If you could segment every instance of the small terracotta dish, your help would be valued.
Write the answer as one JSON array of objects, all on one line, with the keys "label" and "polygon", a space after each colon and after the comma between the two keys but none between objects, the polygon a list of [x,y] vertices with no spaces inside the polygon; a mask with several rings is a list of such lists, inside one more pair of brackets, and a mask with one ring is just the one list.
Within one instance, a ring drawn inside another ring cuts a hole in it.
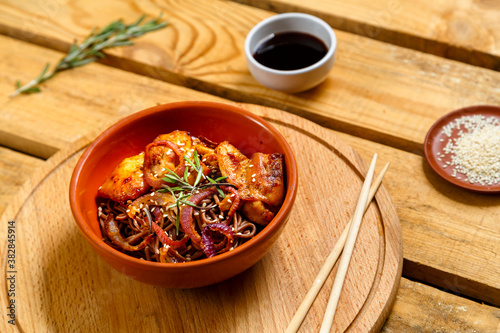
[{"label": "small terracotta dish", "polygon": [[[226,280],[244,271],[260,260],[271,248],[278,238],[286,224],[296,196],[297,188],[297,169],[293,152],[283,136],[268,122],[250,112],[235,106],[210,102],[179,102],[153,107],[133,114],[119,121],[99,135],[85,151],[77,163],[71,178],[69,196],[72,212],[80,231],[99,256],[116,270],[138,281],[167,288],[191,288],[205,286]],[[151,262],[135,258],[114,249],[103,241],[98,221],[96,198],[98,189],[114,168],[124,158],[140,153],[157,135],[170,132],[176,130],[184,130],[195,136],[204,136],[216,142],[228,141],[248,155],[257,152],[269,153],[278,152],[284,154],[285,164],[284,170],[286,195],[282,206],[271,222],[252,239],[231,251],[206,259],[183,263],[163,263]]]},{"label": "small terracotta dish", "polygon": [[459,109],[449,113],[437,120],[429,130],[424,141],[424,152],[426,159],[433,170],[440,176],[447,181],[461,188],[476,192],[491,193],[500,193],[500,183],[490,185],[486,184],[483,185],[478,182],[472,183],[466,179],[466,176],[457,172],[455,167],[452,162],[450,153],[446,154],[445,152],[450,141],[455,142],[461,134],[468,132],[464,125],[454,127],[451,131],[447,129],[448,134],[445,133],[444,129],[449,128],[450,124],[455,123],[465,117],[471,119],[470,117],[481,117],[500,122],[500,107],[487,105],[478,105]]}]

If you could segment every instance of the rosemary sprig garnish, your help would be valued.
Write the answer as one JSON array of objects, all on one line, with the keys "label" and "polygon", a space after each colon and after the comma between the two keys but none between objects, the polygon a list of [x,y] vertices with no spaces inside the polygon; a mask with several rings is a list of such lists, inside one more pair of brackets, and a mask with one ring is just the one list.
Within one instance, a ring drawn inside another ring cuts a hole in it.
[{"label": "rosemary sprig garnish", "polygon": [[49,71],[50,64],[47,64],[39,75],[34,79],[23,86],[18,80],[16,83],[16,90],[8,97],[13,97],[22,94],[36,93],[41,91],[39,85],[48,80],[58,73],[65,70],[85,65],[95,61],[106,56],[102,52],[102,50],[113,47],[133,45],[132,39],[153,31],[158,30],[167,26],[167,22],[160,22],[161,15],[156,19],[150,20],[141,25],[145,17],[143,14],[135,23],[127,25],[120,20],[115,21],[98,31],[94,28],[86,39],[79,45],[75,42],[71,46],[68,55],[61,59],[52,70]]},{"label": "rosemary sprig garnish", "polygon": [[[195,149],[192,162],[187,155],[183,155],[184,161],[190,166],[185,168],[183,176],[181,177],[171,170],[167,169],[168,173],[164,176],[163,180],[168,183],[175,185],[170,187],[166,185],[157,192],[169,192],[175,198],[175,203],[166,208],[172,208],[176,207],[177,211],[176,222],[176,232],[178,235],[180,223],[180,211],[181,205],[187,205],[199,208],[203,208],[196,205],[189,201],[187,199],[198,191],[211,186],[222,186],[220,185],[235,186],[229,183],[220,182],[228,177],[223,176],[216,179],[204,175],[202,166],[200,162],[199,155]],[[190,168],[196,172],[195,181],[192,186],[188,181],[189,173]],[[224,194],[220,188],[217,188],[221,197],[224,198]],[[209,183],[201,183],[202,178],[207,179]]]}]

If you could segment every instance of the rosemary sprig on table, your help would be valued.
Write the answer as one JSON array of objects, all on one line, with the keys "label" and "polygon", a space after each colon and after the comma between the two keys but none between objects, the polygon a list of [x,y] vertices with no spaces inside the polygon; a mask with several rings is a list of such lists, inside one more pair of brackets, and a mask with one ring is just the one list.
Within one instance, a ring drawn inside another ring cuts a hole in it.
[{"label": "rosemary sprig on table", "polygon": [[[170,192],[176,202],[166,208],[177,208],[176,223],[176,232],[178,235],[180,222],[180,205],[187,205],[200,208],[188,200],[189,197],[201,190],[211,186],[220,186],[220,185],[235,186],[233,184],[220,182],[228,177],[223,176],[213,179],[210,177],[203,174],[203,168],[200,162],[199,155],[195,149],[193,152],[193,161],[190,160],[188,156],[184,155],[183,156],[185,163],[190,164],[184,169],[184,173],[182,177],[178,175],[170,169],[167,169],[168,173],[164,176],[163,180],[168,183],[174,184],[175,186],[170,186],[166,185],[157,192]],[[196,172],[196,177],[192,186],[188,180],[190,168]],[[220,188],[217,188],[221,197],[224,198],[224,194]],[[206,179],[208,183],[201,182],[202,178]]]},{"label": "rosemary sprig on table", "polygon": [[134,23],[127,25],[120,20],[115,21],[98,31],[94,28],[88,37],[78,46],[77,42],[71,45],[68,55],[61,59],[52,70],[49,71],[50,64],[47,64],[39,75],[34,79],[23,86],[18,80],[16,83],[16,90],[8,97],[13,97],[22,94],[26,94],[40,92],[39,84],[48,80],[58,73],[65,70],[85,65],[95,61],[106,56],[102,52],[102,50],[113,47],[133,45],[132,39],[139,37],[145,34],[165,27],[168,22],[160,22],[161,14],[157,19],[153,19],[141,24],[145,18],[144,14]]}]

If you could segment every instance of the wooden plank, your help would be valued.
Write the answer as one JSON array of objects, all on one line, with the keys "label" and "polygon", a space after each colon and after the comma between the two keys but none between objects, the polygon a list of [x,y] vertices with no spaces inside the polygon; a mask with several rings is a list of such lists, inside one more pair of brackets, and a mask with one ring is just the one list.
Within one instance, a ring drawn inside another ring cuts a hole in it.
[{"label": "wooden plank", "polygon": [[382,0],[368,1],[364,0],[344,1],[332,1],[314,0],[305,2],[300,0],[232,0],[238,2],[277,12],[306,12],[322,18],[334,28],[393,44],[495,70],[500,71],[500,2],[492,0],[476,1],[472,0],[458,1],[445,0],[429,1],[424,0],[410,1],[392,1]]},{"label": "wooden plank", "polygon": [[[208,100],[222,100],[217,97],[202,93],[194,94],[189,89],[161,83],[162,82],[99,64],[92,64],[59,74],[42,87],[43,92],[39,94],[23,95],[10,99],[4,95],[0,97],[2,108],[0,115],[0,144],[42,158],[47,158],[66,145],[73,142],[103,124],[110,124],[119,118],[156,104],[193,99]],[[0,67],[2,74],[0,81],[0,90],[4,92],[12,91],[16,79],[27,80],[30,74],[35,73],[47,63],[60,58],[62,53],[32,45],[0,35],[0,44],[9,47],[0,47]],[[14,49],[17,57],[10,57],[9,53]],[[18,68],[26,68],[26,73],[20,73]]]},{"label": "wooden plank", "polygon": [[10,203],[10,198],[16,193],[17,193],[22,185],[36,169],[40,167],[44,162],[43,160],[18,152],[0,146],[0,216]]},{"label": "wooden plank", "polygon": [[422,157],[339,133],[337,134],[347,142],[366,159],[375,151],[379,152],[381,162],[386,160],[391,162],[391,168],[383,180],[393,198],[403,230],[404,256],[403,276],[414,278],[455,293],[472,297],[500,307],[500,259],[497,255],[500,251],[499,201],[496,196],[483,195],[461,190],[448,183],[435,174]]},{"label": "wooden plank", "polygon": [[[487,332],[494,331],[500,323],[499,309],[470,301],[406,279],[402,279],[396,302],[382,331],[387,332],[411,332],[434,331]],[[39,328],[49,325],[54,328],[71,325],[68,321],[76,317],[68,316],[68,312],[75,311],[85,314],[85,327],[102,317],[96,309],[102,308],[104,313],[125,288],[130,296],[130,288],[133,283],[118,273],[103,267],[102,261],[91,259],[95,265],[91,269],[105,275],[105,280],[110,289],[61,288],[61,263],[52,262],[48,270],[45,285],[50,283],[56,292],[53,296],[64,297],[75,294],[83,300],[98,296],[97,302],[90,307],[81,302],[70,302],[63,312],[58,312],[57,307],[43,308],[40,316],[44,321],[18,327],[26,329],[32,325]],[[14,216],[14,212],[22,205],[31,192],[31,188],[46,178],[46,174],[61,162],[62,157],[67,155],[69,148],[55,155],[41,168],[34,173],[29,182],[13,199],[9,210],[4,216]],[[193,297],[203,297],[203,299],[213,299],[214,295],[220,295],[221,299],[230,297],[228,301],[234,301],[233,295],[222,285],[207,289],[181,292],[178,297],[187,302]],[[157,318],[169,315],[167,308],[155,305],[149,298],[147,302],[141,302],[141,313],[147,313],[147,318]],[[142,320],[140,326],[142,330],[166,328],[165,320]],[[174,292],[168,290],[154,289],[155,298],[170,299]],[[135,326],[131,327],[120,326],[120,318],[116,316],[116,311],[112,311],[113,315],[108,322],[113,327],[119,326],[125,329],[136,330]],[[78,246],[80,252],[83,240],[73,234],[66,241]],[[18,328],[7,324],[5,320],[0,323],[1,331],[14,332]],[[393,177],[402,170],[393,164],[389,176]],[[142,286],[138,297],[142,300],[144,295],[150,288]],[[57,297],[43,299],[53,305],[57,303]],[[19,307],[26,308],[32,305],[33,299],[28,303],[18,303]],[[5,298],[5,288],[1,288],[1,297]],[[381,157],[387,158],[387,151],[379,150],[383,153]],[[247,282],[252,279],[253,272],[246,277]],[[240,299],[237,303],[241,306],[247,304]],[[86,279],[93,274],[89,270],[86,274]],[[203,318],[199,316],[197,323],[203,322]],[[185,331],[191,331],[188,326],[184,326]],[[69,258],[63,257],[63,265]],[[228,326],[233,320],[227,319]],[[120,306],[117,311],[125,311]],[[347,135],[341,139],[350,139]],[[0,235],[6,232],[2,229]],[[80,285],[82,281],[75,281]],[[130,304],[130,299],[125,303]]]},{"label": "wooden plank", "polygon": [[398,332],[414,333],[427,332],[460,332],[465,333],[488,332],[496,332],[500,331],[500,309],[472,301],[413,281],[402,278],[397,298],[391,313],[381,332],[387,333]]},{"label": "wooden plank", "polygon": [[[161,10],[170,22],[170,27],[143,37],[133,47],[111,50],[107,63],[124,69],[234,100],[270,106],[298,114],[330,128],[410,151],[420,151],[427,130],[437,118],[454,109],[477,104],[500,104],[500,73],[432,56],[348,33],[338,31],[339,47],[336,64],[329,77],[321,86],[301,94],[289,95],[264,88],[249,75],[243,52],[244,37],[252,26],[273,13],[235,3],[212,0],[168,2],[163,5],[146,6],[134,2],[129,6],[117,6],[117,0],[101,3],[81,19],[81,7],[76,3],[60,6],[48,15],[41,11],[37,1],[32,0],[18,4],[13,2],[0,4],[0,32],[54,48],[67,50],[75,38],[83,39],[92,26],[102,26],[111,20],[109,12],[130,22],[143,13],[155,17]],[[10,49],[3,51],[2,58],[7,57],[14,52],[20,56],[9,62],[24,70],[9,71],[9,82],[19,78],[24,82],[34,77],[47,61],[55,62],[61,55],[42,59],[37,52],[28,52],[24,44],[11,42]],[[84,74],[85,69],[77,69],[82,75],[64,73],[64,80],[70,75],[73,80],[88,80],[85,85],[100,85]],[[99,77],[104,87],[116,86],[116,78],[107,74]],[[36,18],[42,22],[32,29],[29,24]],[[46,82],[46,93],[58,83]],[[37,64],[36,68],[21,65],[26,61]],[[89,91],[103,98],[97,91]]]},{"label": "wooden plank", "polygon": [[[14,213],[17,230],[17,249],[18,291],[14,300],[20,304],[18,322],[26,331],[41,330],[73,331],[78,326],[84,331],[94,331],[99,327],[109,327],[109,331],[123,331],[142,323],[142,316],[132,316],[137,308],[143,308],[145,299],[155,309],[156,315],[163,318],[161,331],[227,331],[228,326],[254,332],[263,329],[282,332],[301,299],[296,296],[304,294],[334,242],[355,206],[363,178],[359,175],[366,170],[365,162],[344,142],[337,139],[333,132],[283,111],[252,105],[252,110],[259,115],[264,115],[289,141],[295,152],[305,157],[297,161],[302,177],[328,165],[333,172],[324,176],[325,182],[321,184],[303,184],[294,207],[294,212],[276,245],[253,269],[220,284],[194,290],[184,302],[171,303],[169,307],[160,307],[166,297],[178,299],[185,295],[186,290],[168,290],[144,285],[116,272],[97,257],[73,223],[70,209],[67,203],[67,185],[73,169],[85,146],[90,142],[74,144],[61,161],[38,183],[33,183],[33,189]],[[340,300],[334,328],[342,332],[349,325],[355,330],[370,332],[379,331],[392,306],[399,284],[402,262],[401,230],[391,201],[385,188],[381,187],[377,193],[375,201],[364,216]],[[71,306],[69,300],[80,299],[85,290],[108,291],[110,274],[115,276],[120,289],[126,288],[127,292],[115,294],[107,305],[115,309],[116,322],[108,316],[97,317],[75,316],[74,310],[104,307],[96,292]],[[317,326],[322,318],[328,294],[325,288],[304,326],[306,332]],[[333,185],[344,194],[324,200],[331,192]],[[237,298],[240,306],[233,306],[233,295],[242,291],[242,284],[246,293]],[[215,316],[233,319],[226,321],[211,322]],[[170,312],[181,313],[182,320],[166,314]],[[303,222],[309,218],[317,223],[305,227]],[[71,276],[87,276],[82,281]],[[45,316],[58,319],[45,321]],[[333,279],[326,284],[330,290]],[[316,209],[311,209],[311,202],[315,203]],[[315,158],[317,163],[310,163],[311,158]],[[66,280],[64,288],[59,283]],[[31,218],[36,214],[37,220]]]},{"label": "wooden plank", "polygon": [[[498,245],[498,224],[494,222],[498,215],[495,198],[457,190],[441,180],[432,172],[418,155],[404,153],[396,149],[388,149],[387,161],[391,160],[400,168],[391,181],[390,188],[402,223],[405,242],[405,274],[417,276],[422,280],[447,289],[458,288],[457,292],[476,297],[490,299],[499,289],[498,274],[493,274],[500,264],[493,255]],[[108,124],[125,115],[155,104],[183,100],[223,100],[219,98],[98,64],[88,66],[61,74],[45,85],[42,94],[19,97],[5,102],[0,122],[1,132],[25,136],[30,143],[36,143],[29,149],[35,153],[39,152],[39,146],[60,148],[92,131],[97,123]],[[10,40],[20,51],[16,62],[30,67],[30,61],[38,61],[40,68],[55,52],[17,41]],[[355,140],[351,143],[355,148],[365,152],[365,158],[370,159],[373,152],[366,150],[378,150],[380,146]],[[391,118],[379,117],[380,127],[397,117],[394,113]],[[418,126],[414,120],[408,115],[405,126]],[[9,78],[14,76],[13,69],[7,66],[4,71]],[[373,112],[365,112],[366,120],[379,116]],[[17,140],[11,140],[2,144],[16,146]],[[11,84],[4,78],[2,91]],[[430,246],[426,236],[433,240]],[[397,128],[397,120],[391,127]]]}]

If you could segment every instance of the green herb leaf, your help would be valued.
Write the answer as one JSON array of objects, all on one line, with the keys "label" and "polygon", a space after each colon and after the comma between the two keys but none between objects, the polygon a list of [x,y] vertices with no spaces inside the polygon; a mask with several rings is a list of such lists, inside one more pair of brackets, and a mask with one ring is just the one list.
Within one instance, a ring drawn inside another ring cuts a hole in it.
[{"label": "green herb leaf", "polygon": [[37,93],[41,92],[41,89],[38,87],[34,87],[27,89],[25,92],[26,94]]},{"label": "green herb leaf", "polygon": [[[225,196],[223,192],[220,188],[217,187],[218,192],[220,196],[221,196],[224,200]],[[209,177],[206,177],[209,182],[213,184],[217,184],[218,182]],[[218,179],[221,178],[220,176]]]},{"label": "green herb leaf", "polygon": [[194,183],[194,186],[197,186],[199,183],[203,175],[203,172],[201,168],[198,172],[197,176]]},{"label": "green herb leaf", "polygon": [[193,158],[197,169],[200,170],[201,168],[200,159],[199,161],[199,156],[196,150],[194,150]]},{"label": "green herb leaf", "polygon": [[189,158],[185,155],[183,155],[184,160],[194,169],[197,170],[197,168]]},{"label": "green herb leaf", "polygon": [[171,183],[175,183],[179,181],[180,180],[176,177],[171,176],[173,175],[165,175],[163,179],[166,182]]},{"label": "green herb leaf", "polygon": [[78,61],[73,62],[71,66],[74,68],[75,67],[79,67],[85,65],[86,65],[97,60],[97,57],[91,57],[93,58],[88,58]]},{"label": "green herb leaf", "polygon": [[187,182],[188,182],[189,168],[187,167],[185,167],[184,172],[184,181]]}]

